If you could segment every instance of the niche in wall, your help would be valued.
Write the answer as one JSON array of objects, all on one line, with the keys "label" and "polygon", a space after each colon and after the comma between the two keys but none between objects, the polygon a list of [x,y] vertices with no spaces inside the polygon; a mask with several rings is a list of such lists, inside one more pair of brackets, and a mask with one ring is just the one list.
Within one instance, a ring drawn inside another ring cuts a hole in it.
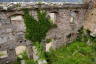
[{"label": "niche in wall", "polygon": [[50,19],[52,22],[53,23],[55,23],[56,19],[56,14],[53,12],[52,12],[48,14]]},{"label": "niche in wall", "polygon": [[23,17],[20,15],[14,15],[10,17],[11,19],[11,23],[12,23],[14,27],[13,28],[17,31],[24,31],[25,30],[25,26]]}]

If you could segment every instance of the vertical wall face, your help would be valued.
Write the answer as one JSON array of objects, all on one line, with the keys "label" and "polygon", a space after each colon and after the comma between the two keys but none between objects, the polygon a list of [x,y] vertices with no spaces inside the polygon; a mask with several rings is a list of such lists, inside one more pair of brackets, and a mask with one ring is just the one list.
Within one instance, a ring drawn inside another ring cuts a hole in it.
[{"label": "vertical wall face", "polygon": [[49,31],[46,38],[48,39],[52,39],[53,40],[52,47],[55,48],[59,47],[67,43],[68,43],[76,38],[76,34],[79,28],[80,29],[83,25],[84,21],[84,17],[85,11],[84,9],[68,9],[70,10],[64,9],[66,10],[60,10],[56,12],[58,13],[55,13],[56,17],[55,21],[56,20],[54,23],[57,24],[57,28],[53,29]]},{"label": "vertical wall face", "polygon": [[[56,28],[49,30],[49,32],[47,34],[46,39],[52,39],[52,45],[51,43],[52,48],[56,48],[61,46],[70,42],[76,38],[76,34],[79,28],[83,26],[84,20],[85,10],[83,9],[58,9],[60,10],[53,12],[55,11],[50,10],[52,11],[47,11],[49,16],[50,16],[50,19],[54,22],[52,23],[57,24],[57,28]],[[30,44],[28,44],[30,43],[26,41],[24,37],[25,28],[24,21],[22,17],[23,16],[20,16],[10,17],[11,21],[6,21],[9,19],[7,18],[5,13],[1,13],[3,14],[0,14],[0,27],[1,25],[0,30],[0,51],[2,51],[7,50],[8,52],[8,57],[11,58],[15,58],[16,56],[16,52],[15,50],[17,46],[23,46],[21,45],[26,46],[27,44],[28,51],[31,53],[32,53],[31,50],[32,52],[31,48],[32,48]],[[37,16],[36,11],[32,10],[31,12],[30,10],[30,15],[34,16],[37,20]],[[32,57],[32,54],[30,54],[31,55]]]},{"label": "vertical wall face", "polygon": [[89,10],[86,14],[84,26],[86,30],[87,29],[89,30],[93,33],[91,33],[92,36],[96,36],[96,8]]},{"label": "vertical wall face", "polygon": [[[7,17],[6,13],[2,13],[1,15],[0,13],[0,52],[5,51],[7,51],[7,53],[5,54],[9,55],[5,57],[3,56],[2,55],[3,58],[0,57],[0,64],[3,64],[7,62],[14,61],[15,61],[16,57],[16,52],[18,54],[16,50],[16,47],[19,46],[27,46],[25,47],[29,49],[30,47],[31,50],[27,52],[31,52],[30,55],[32,55],[32,50],[30,45],[29,47],[30,43],[31,42],[27,42],[29,41],[25,40],[24,36],[25,28],[24,22],[22,16],[14,16],[16,17],[12,16],[9,18]],[[11,20],[8,20],[9,19]]]},{"label": "vertical wall face", "polygon": [[[85,16],[85,19],[84,28],[90,30],[91,31],[91,35],[94,36],[96,36],[96,18],[95,20],[96,16],[96,0],[91,0],[92,2],[92,4],[88,6],[92,8],[88,10],[87,11],[87,12]],[[89,2],[89,4],[90,4],[90,3]]]}]

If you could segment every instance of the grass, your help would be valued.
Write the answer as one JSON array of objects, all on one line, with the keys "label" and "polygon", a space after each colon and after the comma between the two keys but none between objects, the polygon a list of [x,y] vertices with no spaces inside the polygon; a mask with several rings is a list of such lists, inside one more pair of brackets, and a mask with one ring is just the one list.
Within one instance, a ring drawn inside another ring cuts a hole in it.
[{"label": "grass", "polygon": [[35,42],[35,44],[37,51],[37,56],[39,56],[39,59],[44,60],[46,59],[45,54],[45,52],[43,44],[38,42]]},{"label": "grass", "polygon": [[56,50],[52,50],[48,53],[47,53],[46,57],[47,55],[47,60],[49,63],[50,64],[96,64],[96,52],[92,46],[88,46],[86,43],[82,42],[75,41],[77,42],[74,42],[71,44],[67,46],[62,47]]}]

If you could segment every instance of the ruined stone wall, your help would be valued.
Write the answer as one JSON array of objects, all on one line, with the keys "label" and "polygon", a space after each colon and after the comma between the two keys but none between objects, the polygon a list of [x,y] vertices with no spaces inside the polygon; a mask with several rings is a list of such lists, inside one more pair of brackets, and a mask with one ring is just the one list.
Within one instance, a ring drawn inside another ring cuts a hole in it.
[{"label": "ruined stone wall", "polygon": [[[57,25],[57,28],[56,28],[49,30],[48,34],[47,32],[46,40],[49,39],[53,40],[52,41],[51,43],[52,43],[51,47],[54,49],[59,47],[63,45],[67,45],[65,44],[69,43],[75,39],[76,39],[77,33],[79,29],[83,26],[85,18],[86,9],[60,9],[58,10],[46,10],[49,16],[50,16],[51,13],[55,13],[54,14],[56,18],[52,18],[56,21],[52,22]],[[37,16],[36,11],[30,11],[30,15],[34,16],[37,20]]]},{"label": "ruined stone wall", "polygon": [[[47,34],[46,39],[52,39],[52,46],[50,46],[54,49],[55,49],[63,45],[67,45],[65,44],[69,43],[75,39],[77,35],[78,29],[79,29],[83,26],[86,10],[87,9],[77,8],[79,9],[72,8],[74,9],[69,8],[71,9],[54,9],[56,10],[52,9],[52,10],[50,9],[46,10],[49,16],[50,16],[50,13],[54,13],[55,16],[54,21],[55,19],[54,24],[57,24],[57,28],[56,28],[49,30],[49,32]],[[23,19],[21,20],[14,18],[15,16],[12,15],[12,17],[7,15],[7,13],[2,12],[2,14],[0,14],[0,27],[1,25],[0,30],[0,51],[7,50],[8,52],[8,57],[5,59],[3,59],[3,62],[8,61],[9,61],[16,58],[16,53],[15,49],[16,47],[21,45],[26,46],[27,46],[28,49],[30,53],[30,56],[32,56],[32,54],[31,45],[29,41],[28,41],[24,38],[25,30],[26,27],[24,25],[24,21]],[[32,10],[28,12],[30,12],[30,15],[35,16],[33,17],[37,18],[36,10]],[[22,16],[21,14],[20,16]],[[1,58],[0,60],[2,60]]]},{"label": "ruined stone wall", "polygon": [[30,50],[27,52],[30,52],[30,54],[28,55],[32,56],[32,51],[31,47],[32,47],[29,41],[27,41],[24,37],[24,31],[25,33],[24,25],[24,21],[22,20],[18,20],[20,18],[17,18],[17,20],[10,20],[12,19],[10,18],[5,17],[7,16],[5,13],[1,12],[0,17],[0,52],[4,51],[8,51],[7,52],[8,57],[4,58],[0,58],[0,64],[4,64],[11,61],[15,61],[16,59],[16,47],[21,46],[25,46],[28,47],[26,48]]},{"label": "ruined stone wall", "polygon": [[[96,36],[96,0],[93,0],[93,7],[92,8],[87,10],[87,12],[85,16],[85,19],[84,28],[87,29],[91,31],[91,34],[92,36]],[[90,7],[90,6],[89,5],[89,7]]]},{"label": "ruined stone wall", "polygon": [[69,43],[75,39],[77,35],[76,35],[78,31],[78,29],[80,29],[83,25],[84,21],[84,17],[86,9],[62,9],[64,10],[59,10],[56,14],[55,12],[56,16],[56,19],[55,24],[57,24],[57,28],[53,29],[49,31],[46,38],[48,39],[52,39],[53,40],[52,47],[53,48],[57,48],[63,45],[67,45],[65,44]]}]

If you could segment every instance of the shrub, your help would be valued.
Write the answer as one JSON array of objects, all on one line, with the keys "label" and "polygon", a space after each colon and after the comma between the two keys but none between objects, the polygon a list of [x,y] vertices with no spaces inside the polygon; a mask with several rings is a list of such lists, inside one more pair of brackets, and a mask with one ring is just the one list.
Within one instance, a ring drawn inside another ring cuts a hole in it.
[{"label": "shrub", "polygon": [[41,42],[44,38],[45,40],[46,34],[48,31],[49,30],[54,27],[55,27],[57,26],[51,23],[49,18],[47,18],[47,16],[46,12],[42,10],[38,10],[37,12],[38,20],[37,20],[32,16],[29,15],[28,9],[24,9],[24,20],[26,27],[26,34],[25,35],[26,39],[31,40],[33,42]]}]

